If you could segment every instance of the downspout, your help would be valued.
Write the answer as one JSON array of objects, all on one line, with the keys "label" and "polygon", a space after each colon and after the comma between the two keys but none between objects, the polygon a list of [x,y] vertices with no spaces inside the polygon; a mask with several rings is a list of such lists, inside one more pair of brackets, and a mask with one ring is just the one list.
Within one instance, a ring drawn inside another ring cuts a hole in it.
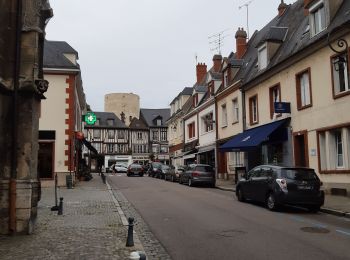
[{"label": "downspout", "polygon": [[219,160],[218,160],[220,155],[218,141],[217,143],[218,137],[218,111],[217,100],[216,96],[214,96],[215,112],[215,123],[216,133],[215,135],[216,147],[215,151],[216,155],[216,167],[215,173],[216,179],[218,178],[219,164]]},{"label": "downspout", "polygon": [[13,113],[12,127],[13,131],[12,136],[11,162],[11,170],[9,186],[9,233],[13,236],[16,232],[16,190],[17,168],[17,147],[18,125],[18,98],[19,80],[21,57],[21,42],[22,20],[22,0],[17,0],[16,19],[16,46],[15,53],[14,76],[13,107],[12,109]]}]

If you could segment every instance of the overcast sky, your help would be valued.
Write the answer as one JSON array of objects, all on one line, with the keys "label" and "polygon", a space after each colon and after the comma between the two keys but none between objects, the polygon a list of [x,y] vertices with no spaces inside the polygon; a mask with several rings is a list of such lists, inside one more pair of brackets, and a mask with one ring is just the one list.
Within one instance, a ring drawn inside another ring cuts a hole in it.
[{"label": "overcast sky", "polygon": [[[196,79],[195,67],[197,58],[198,62],[205,62],[210,69],[212,62],[212,57],[219,51],[210,51],[216,46],[208,42],[216,39],[207,37],[224,31],[223,45],[221,51],[222,56],[228,56],[230,52],[235,51],[235,40],[234,35],[239,27],[247,28],[246,7],[239,9],[241,5],[251,2],[249,6],[249,31],[250,35],[256,30],[260,29],[278,14],[277,7],[282,0],[217,0],[98,0],[50,0],[55,16],[50,20],[46,30],[48,40],[66,41],[78,52],[87,102],[94,111],[104,111],[104,95],[110,93],[134,93],[140,96],[141,108],[166,108],[184,87],[192,87]],[[296,0],[284,0],[288,5]]]}]

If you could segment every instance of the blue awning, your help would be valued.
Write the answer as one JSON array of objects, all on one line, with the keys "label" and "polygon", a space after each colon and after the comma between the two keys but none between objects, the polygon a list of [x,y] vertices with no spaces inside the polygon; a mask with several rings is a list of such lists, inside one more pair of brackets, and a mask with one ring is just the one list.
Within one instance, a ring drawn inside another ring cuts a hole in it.
[{"label": "blue awning", "polygon": [[[263,125],[255,128],[249,129],[235,136],[230,140],[225,143],[218,148],[222,151],[226,151],[239,150],[241,151],[253,149],[260,145],[262,143],[269,140],[270,135],[271,135],[285,123],[289,119],[285,119]],[[280,140],[286,139],[286,134],[280,135]],[[276,138],[275,139],[276,142]]]}]

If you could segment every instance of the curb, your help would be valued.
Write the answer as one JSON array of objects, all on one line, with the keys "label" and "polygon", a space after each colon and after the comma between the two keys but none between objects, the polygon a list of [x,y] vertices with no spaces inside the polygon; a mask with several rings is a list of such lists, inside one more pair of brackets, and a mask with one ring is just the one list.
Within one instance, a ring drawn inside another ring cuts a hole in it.
[{"label": "curb", "polygon": [[235,192],[235,189],[233,188],[228,188],[220,186],[216,186],[216,188],[221,190]]},{"label": "curb", "polygon": [[[121,218],[122,222],[123,225],[127,227],[129,224],[124,212],[123,211],[118,201],[113,193],[112,189],[107,180],[106,179],[106,184],[108,191],[110,194],[113,202],[117,208],[118,213]],[[146,256],[144,248],[135,230],[133,230],[134,240],[135,243],[134,248],[137,248],[142,250],[138,250],[138,252],[143,254]]]}]

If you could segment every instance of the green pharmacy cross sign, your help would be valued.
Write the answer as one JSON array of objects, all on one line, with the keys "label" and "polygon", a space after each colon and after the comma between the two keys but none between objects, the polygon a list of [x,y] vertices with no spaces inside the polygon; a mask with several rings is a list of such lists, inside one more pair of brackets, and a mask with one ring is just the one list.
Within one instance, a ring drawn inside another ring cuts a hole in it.
[{"label": "green pharmacy cross sign", "polygon": [[94,113],[90,112],[89,112],[85,115],[84,120],[88,125],[94,125],[97,119],[96,120],[96,115]]}]

